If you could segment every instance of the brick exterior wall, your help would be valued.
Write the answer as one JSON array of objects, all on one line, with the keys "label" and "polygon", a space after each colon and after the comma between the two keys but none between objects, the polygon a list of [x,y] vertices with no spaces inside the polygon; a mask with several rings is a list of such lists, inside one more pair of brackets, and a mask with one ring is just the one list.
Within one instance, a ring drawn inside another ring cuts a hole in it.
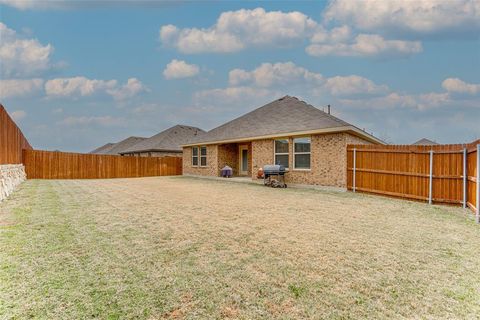
[{"label": "brick exterior wall", "polygon": [[[183,148],[183,174],[195,175],[214,176],[219,176],[218,159],[218,145],[208,145],[207,148],[207,166],[205,167],[196,166],[192,166],[192,147],[187,147]],[[200,164],[200,157],[199,162]]]},{"label": "brick exterior wall", "polygon": [[[347,133],[336,133],[332,134],[311,135],[311,170],[297,170],[293,169],[293,137],[289,137],[289,172],[286,176],[286,183],[342,187],[346,187],[346,179],[347,175],[346,164],[346,148],[347,144],[369,144],[371,143],[360,138]],[[223,166],[228,165],[234,169],[234,175],[238,175],[239,163],[238,144],[226,144],[222,145],[207,146],[207,168],[196,167],[192,167],[191,162],[191,147],[184,148],[183,169],[185,174],[219,176],[219,171]],[[265,139],[263,140],[256,140],[248,143],[249,157],[249,170],[248,175],[255,179],[259,168],[261,168],[265,165],[274,163],[274,139]]]},{"label": "brick exterior wall", "polygon": [[[288,183],[342,187],[346,187],[346,145],[350,143],[365,144],[370,144],[370,142],[346,133],[335,133],[337,134],[311,135],[311,170],[297,170],[293,169],[293,138],[289,137],[289,172],[286,176],[286,183]],[[256,173],[264,164],[274,164],[274,140],[259,140],[257,141],[252,141],[253,165],[252,179],[256,179]]]},{"label": "brick exterior wall", "polygon": [[265,140],[256,140],[251,142],[252,150],[252,179],[256,179],[258,170],[267,164],[274,164],[274,142],[270,138]]}]

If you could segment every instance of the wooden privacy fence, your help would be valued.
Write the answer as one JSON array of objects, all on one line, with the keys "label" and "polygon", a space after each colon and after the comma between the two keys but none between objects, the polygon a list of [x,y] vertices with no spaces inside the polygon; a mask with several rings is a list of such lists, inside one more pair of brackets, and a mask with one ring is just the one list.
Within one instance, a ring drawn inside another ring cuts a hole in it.
[{"label": "wooden privacy fence", "polygon": [[477,221],[479,217],[478,209],[479,205],[480,189],[479,184],[480,140],[467,144],[422,146],[406,145],[347,145],[347,186],[348,190],[366,192],[411,199],[427,201],[431,203],[441,203],[456,204],[471,208],[477,215]]},{"label": "wooden privacy fence", "polygon": [[1,103],[0,106],[0,164],[22,164],[22,149],[26,149],[31,150],[32,148],[29,143],[26,139],[21,131],[10,117]]},{"label": "wooden privacy fence", "polygon": [[70,153],[35,150],[24,150],[23,158],[26,172],[29,179],[90,179],[123,178],[176,175],[182,175],[182,157],[142,157]]}]

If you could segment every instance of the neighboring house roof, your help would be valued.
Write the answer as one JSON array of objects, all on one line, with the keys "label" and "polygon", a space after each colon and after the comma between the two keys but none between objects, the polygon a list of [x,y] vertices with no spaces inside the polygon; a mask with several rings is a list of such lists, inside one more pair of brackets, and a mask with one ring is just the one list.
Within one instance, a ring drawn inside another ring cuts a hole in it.
[{"label": "neighboring house roof", "polygon": [[185,146],[200,144],[204,144],[225,143],[237,141],[246,141],[250,139],[256,139],[269,138],[282,135],[323,133],[332,132],[350,132],[371,142],[384,144],[384,142],[362,130],[346,122],[316,108],[295,97],[287,96],[278,99],[235,119],[209,131],[202,135],[189,141]]},{"label": "neighboring house roof", "polygon": [[95,149],[95,150],[88,152],[91,154],[103,154],[112,148],[115,144],[116,143],[108,143],[104,145]]},{"label": "neighboring house roof", "polygon": [[182,147],[180,146],[193,138],[205,133],[205,131],[199,128],[185,125],[176,125],[161,132],[147,139],[143,140],[128,148],[123,149],[121,153],[122,154],[156,151],[167,151],[182,152]]},{"label": "neighboring house roof", "polygon": [[423,138],[413,143],[412,145],[438,145],[438,143],[433,141],[426,138]]},{"label": "neighboring house roof", "polygon": [[[119,142],[114,144],[108,148],[103,149],[105,150],[100,150],[100,152],[94,152],[95,150],[90,153],[102,154],[117,155],[118,155],[124,150],[147,138],[131,136]],[[100,149],[107,146],[108,144],[104,146],[99,148]]]}]

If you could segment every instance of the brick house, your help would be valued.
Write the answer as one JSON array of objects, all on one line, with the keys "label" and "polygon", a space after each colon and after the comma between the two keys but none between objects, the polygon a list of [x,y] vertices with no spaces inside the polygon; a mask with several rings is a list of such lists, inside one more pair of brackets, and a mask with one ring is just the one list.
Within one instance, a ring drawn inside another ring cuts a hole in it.
[{"label": "brick house", "polygon": [[119,155],[121,151],[122,151],[133,146],[138,143],[146,139],[148,139],[144,137],[140,137],[132,136],[116,143],[108,143],[88,153],[92,154],[115,155]]},{"label": "brick house", "polygon": [[281,164],[288,168],[286,179],[287,183],[345,187],[347,174],[346,165],[346,144],[384,144],[381,140],[354,126],[293,97],[285,96],[209,131],[183,145],[183,175],[219,176],[222,168],[226,165],[232,167],[235,176],[245,176],[256,180],[258,169],[268,164]]},{"label": "brick house", "polygon": [[108,143],[90,152],[92,154],[104,154],[130,156],[153,157],[169,156],[182,157],[182,149],[181,145],[205,132],[202,129],[195,127],[183,125],[175,125],[149,138],[139,137],[133,137],[133,136],[116,143]]},{"label": "brick house", "polygon": [[148,138],[147,138],[133,145],[123,149],[118,153],[124,156],[158,157],[165,156],[171,156],[182,157],[182,149],[181,145],[194,138],[204,133],[202,129],[195,127],[183,125],[176,125]]}]

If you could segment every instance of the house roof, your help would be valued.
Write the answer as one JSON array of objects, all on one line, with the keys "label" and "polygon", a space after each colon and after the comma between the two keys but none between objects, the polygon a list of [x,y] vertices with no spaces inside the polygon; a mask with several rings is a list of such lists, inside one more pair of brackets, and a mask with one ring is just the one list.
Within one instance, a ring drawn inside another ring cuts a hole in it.
[{"label": "house roof", "polygon": [[103,154],[112,148],[115,144],[116,143],[108,143],[104,145],[93,150],[88,153],[92,154]]},{"label": "house roof", "polygon": [[199,144],[206,144],[223,143],[253,139],[267,138],[275,136],[299,134],[309,134],[325,132],[343,132],[348,131],[354,134],[376,143],[384,143],[384,142],[362,130],[346,122],[316,108],[295,97],[287,96],[269,103],[233,120],[211,130],[206,133],[191,140],[183,146]]},{"label": "house roof", "polygon": [[430,140],[426,138],[423,138],[413,143],[412,145],[438,145],[438,143],[434,141]]},{"label": "house roof", "polygon": [[129,147],[122,150],[121,154],[155,151],[177,151],[181,153],[182,149],[181,145],[193,138],[205,133],[205,131],[199,128],[185,125],[176,125],[161,132],[147,139],[141,141]]},{"label": "house roof", "polygon": [[[115,143],[109,147],[107,147],[108,144],[97,149],[89,153],[103,154],[118,155],[124,150],[145,139],[147,138],[141,137],[131,136],[119,142]],[[100,152],[93,152],[97,150],[100,149]]]}]

